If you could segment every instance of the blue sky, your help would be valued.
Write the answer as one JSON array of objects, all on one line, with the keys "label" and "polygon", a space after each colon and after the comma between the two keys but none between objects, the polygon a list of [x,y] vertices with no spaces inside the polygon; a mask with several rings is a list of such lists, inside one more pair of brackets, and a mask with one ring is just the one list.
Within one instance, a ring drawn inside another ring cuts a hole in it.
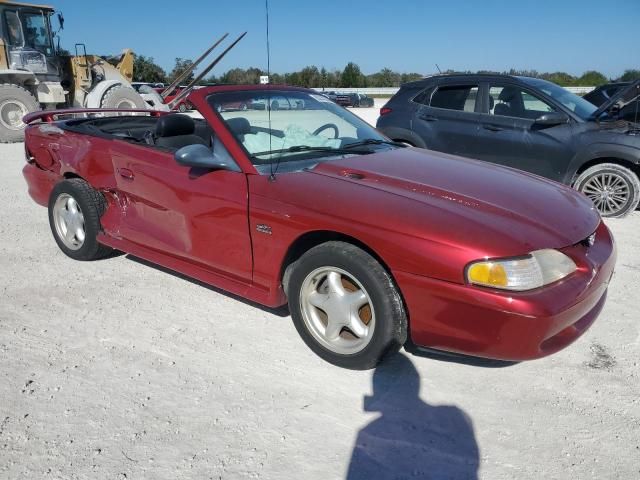
[{"label": "blue sky", "polygon": [[[347,62],[355,61],[367,75],[385,67],[404,72],[414,71],[425,74],[434,72],[436,62],[442,69],[471,70],[485,69],[502,70],[512,68],[545,71],[565,71],[575,75],[591,68],[617,78],[626,68],[640,68],[640,55],[637,48],[640,23],[640,0],[545,0],[536,2],[487,0],[480,2],[399,0],[379,2],[356,0],[309,2],[302,0],[270,0],[271,48],[271,70],[283,73],[311,65],[342,69]],[[140,54],[153,57],[164,69],[171,70],[176,57],[195,58],[222,33],[229,32],[231,37],[247,30],[249,35],[212,72],[218,74],[234,67],[266,67],[264,0],[209,1],[205,0],[115,0],[103,1],[49,0],[65,17],[65,29],[62,33],[62,45],[72,51],[75,42],[85,42],[89,53],[114,54],[127,47]]]}]

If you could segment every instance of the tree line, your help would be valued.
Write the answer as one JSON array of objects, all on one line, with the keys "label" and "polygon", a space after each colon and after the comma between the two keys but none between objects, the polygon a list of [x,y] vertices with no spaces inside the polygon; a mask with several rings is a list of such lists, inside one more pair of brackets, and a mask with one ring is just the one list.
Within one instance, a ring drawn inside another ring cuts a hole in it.
[{"label": "tree line", "polygon": [[[350,62],[341,70],[328,70],[323,67],[307,66],[298,71],[287,73],[270,73],[270,82],[276,84],[284,84],[315,88],[329,88],[344,87],[348,88],[369,87],[398,87],[404,83],[420,79],[426,76],[420,73],[402,73],[386,68],[369,75],[364,74],[356,63]],[[600,72],[593,70],[588,71],[577,77],[565,72],[539,72],[535,70],[512,70],[499,72],[485,70],[476,72],[468,71],[461,72],[449,70],[442,73],[492,73],[528,76],[548,80],[562,86],[597,86],[613,81],[628,81],[640,79],[640,69],[628,69],[618,78],[609,78]],[[176,58],[174,67],[170,72],[166,72],[154,62],[154,58],[141,55],[136,55],[134,65],[134,82],[170,83],[194,63],[190,59]],[[245,68],[233,68],[219,76],[212,75],[197,82],[202,85],[219,83],[228,84],[258,84],[261,76],[267,74],[264,70],[255,67]],[[193,72],[182,83],[190,83],[194,78]]]}]

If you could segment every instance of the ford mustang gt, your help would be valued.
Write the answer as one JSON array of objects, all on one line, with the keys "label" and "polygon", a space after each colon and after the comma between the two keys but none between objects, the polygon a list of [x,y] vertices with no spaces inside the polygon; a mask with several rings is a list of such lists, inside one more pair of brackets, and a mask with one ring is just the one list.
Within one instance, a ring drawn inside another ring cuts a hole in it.
[{"label": "ford mustang gt", "polygon": [[[276,307],[287,303],[296,329],[311,349],[327,361],[346,368],[367,369],[403,346],[412,353],[443,354],[464,359],[478,357],[511,362],[539,358],[564,349],[588,329],[603,308],[616,257],[613,238],[589,199],[566,186],[512,169],[397,144],[322,95],[306,89],[270,86],[217,86],[193,91],[188,99],[202,115],[202,120],[176,113],[120,111],[111,116],[105,111],[50,111],[27,115],[25,176],[31,198],[48,209],[51,232],[61,251],[74,260],[94,260],[115,250],[126,252],[267,306]],[[265,109],[228,109],[224,105],[253,105],[263,101]],[[296,108],[269,108],[273,99]]]}]

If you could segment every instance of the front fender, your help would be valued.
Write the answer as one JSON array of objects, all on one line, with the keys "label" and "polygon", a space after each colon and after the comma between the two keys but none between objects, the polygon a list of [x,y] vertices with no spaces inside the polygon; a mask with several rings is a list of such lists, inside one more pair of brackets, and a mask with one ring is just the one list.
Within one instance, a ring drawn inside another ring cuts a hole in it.
[{"label": "front fender", "polygon": [[403,128],[393,127],[386,127],[378,127],[378,130],[391,139],[397,141],[404,141],[408,142],[417,147],[422,148],[429,148],[426,144],[423,139],[414,132]]},{"label": "front fender", "polygon": [[586,163],[594,159],[601,158],[613,158],[623,160],[635,165],[640,165],[640,148],[612,143],[602,143],[591,144],[576,154],[570,163],[564,178],[564,183],[570,185],[575,176],[577,171]]}]

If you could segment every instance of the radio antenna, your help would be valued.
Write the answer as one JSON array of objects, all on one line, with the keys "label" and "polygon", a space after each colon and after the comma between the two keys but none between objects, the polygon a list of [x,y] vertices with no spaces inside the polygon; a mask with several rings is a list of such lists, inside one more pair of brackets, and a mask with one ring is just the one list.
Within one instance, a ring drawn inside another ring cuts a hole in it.
[{"label": "radio antenna", "polygon": [[[269,88],[270,80],[270,42],[269,19],[269,4],[268,0],[265,0],[266,26],[266,36],[267,70],[267,103],[266,108],[268,117],[269,139],[269,151],[272,151],[272,138],[271,131],[272,133],[271,114],[271,97]],[[269,181],[275,181],[275,174],[273,160],[271,157],[270,166],[270,174]]]},{"label": "radio antenna", "polygon": [[233,47],[243,39],[247,32],[244,32],[216,58],[185,87],[168,105],[171,110],[190,94],[194,86],[208,74],[224,57]]},{"label": "radio antenna", "polygon": [[167,88],[162,91],[161,96],[164,99],[171,94],[182,81],[187,78],[204,59],[229,35],[226,33],[219,39],[208,49],[194,62],[181,73]]}]

